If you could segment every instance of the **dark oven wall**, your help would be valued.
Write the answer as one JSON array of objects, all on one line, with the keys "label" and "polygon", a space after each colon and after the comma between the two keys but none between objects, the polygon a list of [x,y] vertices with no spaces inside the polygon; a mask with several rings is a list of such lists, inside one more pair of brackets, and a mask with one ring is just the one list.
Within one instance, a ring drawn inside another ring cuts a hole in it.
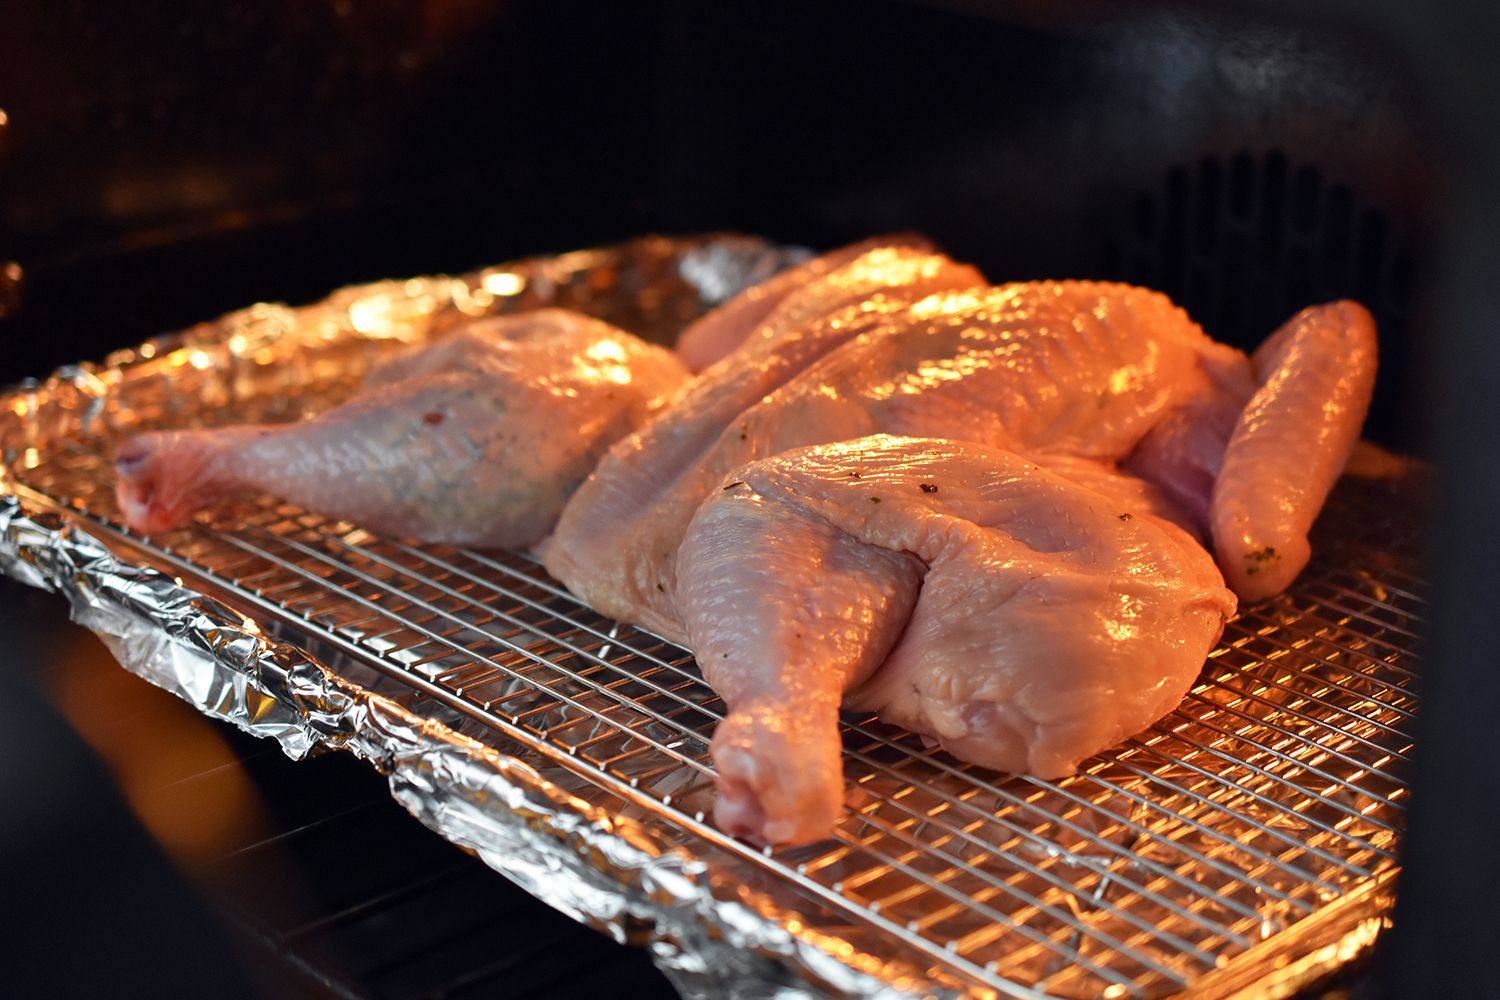
[{"label": "dark oven wall", "polygon": [[823,247],[881,230],[922,229],[997,280],[1062,276],[1127,278],[1171,292],[1217,337],[1250,346],[1298,306],[1347,294],[1367,302],[1381,321],[1385,363],[1371,431],[1386,442],[1412,447],[1414,423],[1395,418],[1408,394],[1410,306],[1432,178],[1401,61],[1346,29],[1132,6],[877,2],[713,4],[668,0],[633,5],[475,0],[110,4],[97,0],[14,0],[0,38],[0,257],[23,268],[22,301],[8,321],[7,377],[38,373],[261,298],[309,299],[342,282],[471,266],[518,254],[564,249],[639,233],[733,227]]},{"label": "dark oven wall", "polygon": [[640,196],[649,168],[639,119],[648,97],[649,24],[622,5],[484,0],[175,0],[123,5],[99,0],[12,0],[0,15],[0,105],[9,121],[0,136],[0,260],[16,261],[25,272],[20,307],[9,321],[6,375],[36,374],[265,297],[306,301],[348,281],[466,267],[506,255],[569,248],[651,226]]},{"label": "dark oven wall", "polygon": [[1315,23],[1265,22],[1171,7],[963,2],[714,5],[674,0],[663,5],[657,107],[665,115],[657,210],[669,226],[733,225],[826,246],[881,230],[920,229],[997,280],[1094,276],[1142,282],[1169,292],[1218,338],[1250,348],[1299,307],[1347,295],[1367,303],[1380,321],[1385,366],[1369,430],[1380,439],[1410,449],[1416,438],[1395,412],[1414,388],[1406,381],[1412,293],[1420,275],[1422,225],[1435,180],[1402,63],[1370,39]]}]

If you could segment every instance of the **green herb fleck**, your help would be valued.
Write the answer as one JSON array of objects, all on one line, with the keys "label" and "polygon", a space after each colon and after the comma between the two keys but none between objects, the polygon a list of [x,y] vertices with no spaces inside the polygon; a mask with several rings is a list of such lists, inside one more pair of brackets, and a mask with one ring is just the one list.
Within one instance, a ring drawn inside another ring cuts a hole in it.
[{"label": "green herb fleck", "polygon": [[1254,575],[1263,570],[1268,570],[1279,562],[1279,555],[1274,547],[1270,546],[1265,547],[1246,553],[1246,575]]}]

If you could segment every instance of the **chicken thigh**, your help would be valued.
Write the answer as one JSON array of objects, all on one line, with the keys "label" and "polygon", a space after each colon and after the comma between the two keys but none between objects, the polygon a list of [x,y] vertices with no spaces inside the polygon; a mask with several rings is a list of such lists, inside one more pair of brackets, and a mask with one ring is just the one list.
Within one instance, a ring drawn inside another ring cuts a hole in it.
[{"label": "chicken thigh", "polygon": [[712,740],[718,776],[717,824],[728,833],[763,842],[803,842],[827,835],[843,804],[837,715],[841,702],[933,738],[958,757],[1000,770],[1056,777],[1171,710],[1196,675],[1236,603],[1206,551],[1185,531],[1151,512],[1167,503],[1146,485],[1095,466],[1084,473],[1088,487],[1009,452],[954,441],[877,436],[788,452],[743,466],[698,508],[679,555],[679,603],[687,638],[707,678],[730,708]]},{"label": "chicken thigh", "polygon": [[503,547],[531,546],[550,530],[563,504],[610,444],[639,425],[676,395],[689,375],[673,354],[600,321],[560,310],[546,310],[480,322],[373,370],[363,394],[303,423],[147,433],[130,438],[116,451],[117,495],[128,524],[146,533],[176,527],[199,509],[236,495],[265,492],[382,533],[457,544]]}]

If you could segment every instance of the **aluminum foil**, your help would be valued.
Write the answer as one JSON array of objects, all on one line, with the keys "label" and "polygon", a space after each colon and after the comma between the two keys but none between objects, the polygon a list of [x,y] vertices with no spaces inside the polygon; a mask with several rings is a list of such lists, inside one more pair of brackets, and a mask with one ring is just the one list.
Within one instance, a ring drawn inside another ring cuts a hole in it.
[{"label": "aluminum foil", "polygon": [[[1364,798],[1361,750],[1341,744],[1297,765],[1331,777],[1347,764],[1349,787],[1305,804],[1282,806],[1304,790],[1248,780],[1239,811],[1249,841],[1294,819],[1306,827],[1276,842],[1328,844],[1323,830],[1370,847],[1326,871],[1289,854],[1247,867],[1242,882],[1207,885],[1228,871],[1204,814],[1130,792],[1134,760],[1183,729],[1169,727],[1101,765],[1091,781],[1117,781],[1123,798],[1088,811],[1077,787],[1033,783],[1011,806],[997,789],[995,841],[1018,829],[1025,835],[993,868],[1024,889],[1023,876],[1073,872],[1083,888],[1005,911],[1021,944],[979,969],[957,939],[938,950],[896,908],[861,904],[837,879],[841,854],[760,855],[694,821],[692,782],[658,766],[625,776],[587,765],[575,746],[531,737],[516,719],[550,711],[511,674],[504,696],[470,699],[391,653],[394,643],[339,624],[341,592],[315,594],[305,615],[269,591],[238,585],[222,553],[238,553],[232,520],[206,522],[163,539],[143,539],[122,528],[109,491],[110,442],[126,430],[220,419],[292,419],[340,400],[383,353],[486,314],[554,304],[579,309],[664,341],[701,310],[804,255],[746,238],[644,239],[620,247],[519,262],[463,276],[423,278],[350,288],[306,308],[260,305],[14,391],[0,402],[0,569],[68,598],[76,619],[100,634],[127,668],[247,732],[272,738],[294,759],[327,747],[349,750],[388,774],[393,795],[421,821],[552,905],[621,941],[644,946],[685,997],[1038,995],[1036,983],[1061,983],[1063,993],[1088,990],[1087,967],[1115,977],[1105,996],[1157,995],[1184,987],[1199,996],[1282,995],[1368,948],[1390,908],[1392,834]],[[1233,946],[1200,945],[1212,971],[1194,976],[1176,958],[1143,951],[1154,980],[1109,949],[1121,917],[1149,927],[1156,905],[1199,914],[1205,901],[1246,910],[1257,933]],[[1342,526],[1331,549],[1354,564],[1318,576],[1314,585],[1337,590],[1309,604],[1316,616],[1357,592],[1400,610],[1386,586],[1409,586],[1403,566],[1373,564],[1359,532]],[[1364,644],[1389,641],[1385,619],[1376,631],[1341,618],[1313,637],[1338,647],[1326,660],[1366,656]],[[1204,683],[1196,722],[1247,709],[1239,687]],[[1404,699],[1354,679],[1332,681],[1338,691],[1369,692],[1372,726],[1407,708]],[[1302,613],[1295,596],[1242,627],[1245,649]],[[916,856],[891,859],[889,875],[940,897],[950,875],[924,876]],[[1275,776],[1260,745],[1242,727],[1238,745],[1218,757]],[[1247,697],[1312,718],[1283,677]],[[901,798],[903,771],[871,772],[861,794]],[[1071,938],[1057,938],[1044,916],[1065,905],[1077,913]],[[262,522],[282,531],[310,521],[267,502]],[[940,802],[932,851],[953,853]],[[1371,668],[1406,670],[1404,647]],[[1194,756],[1151,775],[1193,774]],[[1379,740],[1350,725],[1352,736],[1389,757]],[[906,767],[898,741],[874,749]],[[488,711],[520,693],[526,710]],[[1283,650],[1271,649],[1255,663],[1286,664]],[[360,558],[390,561],[394,556],[354,546]],[[988,882],[974,898],[1000,907]],[[1171,851],[1195,858],[1189,873]],[[809,865],[835,874],[802,877]]]}]

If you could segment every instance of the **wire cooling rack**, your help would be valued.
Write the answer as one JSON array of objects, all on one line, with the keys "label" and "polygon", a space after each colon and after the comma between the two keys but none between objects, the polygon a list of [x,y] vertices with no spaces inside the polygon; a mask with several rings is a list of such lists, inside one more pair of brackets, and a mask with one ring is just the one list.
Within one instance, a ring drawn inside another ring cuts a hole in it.
[{"label": "wire cooling rack", "polygon": [[641,630],[604,619],[575,601],[526,556],[402,543],[269,499],[234,505],[185,529],[145,540],[123,529],[113,500],[107,441],[70,441],[34,456],[13,471],[23,486],[74,512],[104,539],[118,539],[168,571],[189,570],[244,613],[280,624],[289,637],[375,669],[423,703],[456,708],[503,738],[545,749],[632,809],[674,830],[684,845],[734,849],[769,887],[788,887],[834,916],[814,928],[786,918],[791,934],[816,929],[825,941],[850,928],[876,934],[978,993],[1119,997],[1222,993],[1307,953],[1319,925],[1343,935],[1384,912],[1401,829],[1426,587],[1419,571],[1414,506],[1384,480],[1343,480],[1314,531],[1315,560],[1287,595],[1241,609],[1178,711],[1060,781],[998,775],[924,748],[920,739],[866,717],[847,717],[843,727],[849,806],[831,841],[760,853],[726,840],[710,824],[713,772],[707,743],[724,709],[685,651]]}]

